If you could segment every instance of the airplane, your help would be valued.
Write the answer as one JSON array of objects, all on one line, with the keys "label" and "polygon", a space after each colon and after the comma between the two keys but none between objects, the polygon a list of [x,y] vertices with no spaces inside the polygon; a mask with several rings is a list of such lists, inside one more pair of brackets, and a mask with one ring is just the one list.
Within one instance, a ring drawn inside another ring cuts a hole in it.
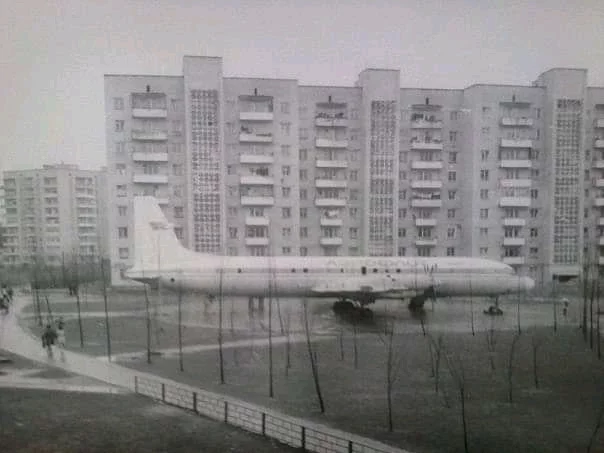
[{"label": "airplane", "polygon": [[182,246],[154,196],[139,196],[134,198],[134,265],[124,273],[126,277],[144,283],[159,283],[163,288],[196,290],[211,298],[219,296],[276,297],[327,298],[350,307],[363,308],[379,299],[409,299],[409,309],[421,309],[428,298],[434,299],[438,296],[487,296],[497,298],[502,295],[531,291],[535,282],[530,278],[517,275],[512,267],[498,261],[467,257],[382,257],[360,256],[349,257],[317,256],[220,256],[192,251]]}]

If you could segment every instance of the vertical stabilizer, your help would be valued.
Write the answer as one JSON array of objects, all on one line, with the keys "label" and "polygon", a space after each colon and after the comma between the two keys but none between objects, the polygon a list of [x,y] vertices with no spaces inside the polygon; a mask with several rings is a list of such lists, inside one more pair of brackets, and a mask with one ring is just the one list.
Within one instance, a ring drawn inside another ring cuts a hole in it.
[{"label": "vertical stabilizer", "polygon": [[180,243],[173,230],[173,225],[169,223],[162,211],[155,197],[147,196],[134,197],[134,261],[133,266],[127,274],[136,275],[144,274],[145,277],[151,278],[156,277],[162,268],[167,269],[177,265],[191,256],[192,252],[184,248]]}]

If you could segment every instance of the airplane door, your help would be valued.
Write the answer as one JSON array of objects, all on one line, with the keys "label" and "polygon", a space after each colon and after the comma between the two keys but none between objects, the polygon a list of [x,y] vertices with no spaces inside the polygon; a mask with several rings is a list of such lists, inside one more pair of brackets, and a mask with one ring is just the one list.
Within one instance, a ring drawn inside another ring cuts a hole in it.
[{"label": "airplane door", "polygon": [[367,273],[367,268],[366,266],[362,266],[361,271],[363,275],[366,275]]}]

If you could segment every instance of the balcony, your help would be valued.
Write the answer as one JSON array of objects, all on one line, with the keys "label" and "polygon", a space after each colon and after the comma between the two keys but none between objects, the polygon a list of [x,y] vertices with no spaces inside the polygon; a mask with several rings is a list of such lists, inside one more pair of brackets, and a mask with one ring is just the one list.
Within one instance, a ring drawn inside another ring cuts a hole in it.
[{"label": "balcony", "polygon": [[438,180],[415,180],[411,182],[411,188],[416,189],[441,189],[443,185],[442,181]]},{"label": "balcony", "polygon": [[599,217],[598,220],[597,224],[600,226],[604,226],[604,215],[603,217]]},{"label": "balcony", "polygon": [[442,205],[442,200],[440,199],[414,199],[410,202],[412,207],[423,208],[440,208]]},{"label": "balcony", "polygon": [[133,183],[150,184],[168,184],[168,175],[158,174],[133,174]]},{"label": "balcony", "polygon": [[504,218],[503,221],[503,225],[506,226],[513,226],[524,227],[526,224],[526,220],[522,218]]},{"label": "balcony", "polygon": [[414,160],[411,164],[411,168],[413,169],[424,170],[439,170],[443,168],[443,162],[441,161],[428,161]]},{"label": "balcony", "polygon": [[440,129],[444,126],[442,121],[429,121],[425,120],[421,119],[423,120],[416,120],[411,122],[411,128],[414,129]]},{"label": "balcony", "polygon": [[132,156],[134,161],[137,162],[147,161],[150,162],[168,162],[168,153],[162,152],[152,152],[154,153],[146,152],[134,152]]},{"label": "balcony", "polygon": [[332,218],[322,217],[320,220],[320,226],[333,227],[339,227],[343,226],[343,220],[338,218]]},{"label": "balcony", "polygon": [[600,265],[604,265],[604,256],[600,256],[598,259],[598,264]]},{"label": "balcony", "polygon": [[528,139],[501,139],[500,146],[504,148],[532,148],[532,140]]},{"label": "balcony", "polygon": [[348,127],[348,120],[345,118],[336,118],[320,117],[316,117],[315,120],[315,125],[319,127]]},{"label": "balcony", "polygon": [[240,154],[240,164],[273,164],[274,160],[273,156],[269,155],[264,155],[244,154]]},{"label": "balcony", "polygon": [[414,150],[442,150],[443,146],[442,142],[438,142],[432,141],[428,142],[424,141],[413,141],[411,144],[411,149]]},{"label": "balcony", "polygon": [[504,126],[527,127],[532,127],[533,125],[533,119],[531,118],[527,118],[523,117],[519,118],[511,117],[502,117],[501,120],[501,125]]},{"label": "balcony", "polygon": [[500,168],[532,168],[532,164],[531,160],[525,159],[506,159],[500,161]]},{"label": "balcony", "polygon": [[132,108],[132,116],[135,118],[167,118],[167,109],[163,108]]},{"label": "balcony", "polygon": [[600,236],[598,239],[598,242],[599,246],[604,246],[604,236]]},{"label": "balcony", "polygon": [[599,207],[604,207],[604,197],[598,197],[594,199],[594,206]]},{"label": "balcony", "polygon": [[315,186],[318,188],[332,188],[345,189],[347,186],[347,182],[346,180],[324,179],[316,179],[315,182]]},{"label": "balcony", "polygon": [[603,179],[599,178],[601,179],[596,179],[594,182],[595,187],[602,188],[604,187],[604,179]]},{"label": "balcony", "polygon": [[432,227],[436,226],[437,222],[437,219],[429,218],[416,218],[415,221],[415,226],[420,227]]},{"label": "balcony", "polygon": [[343,160],[325,160],[317,159],[316,162],[316,167],[319,168],[348,168],[348,162]]},{"label": "balcony", "polygon": [[347,201],[346,199],[338,198],[316,198],[315,201],[315,205],[318,207],[342,207],[346,206]]},{"label": "balcony", "polygon": [[245,240],[245,245],[250,246],[268,246],[269,244],[269,238],[267,237],[246,237]]},{"label": "balcony", "polygon": [[531,179],[501,179],[499,185],[503,188],[529,188],[533,185]]},{"label": "balcony", "polygon": [[506,246],[524,246],[526,242],[525,238],[515,237],[504,237],[503,241],[503,245]]},{"label": "balcony", "polygon": [[153,141],[164,141],[168,139],[168,131],[166,130],[144,131],[146,130],[132,130],[132,140]]},{"label": "balcony", "polygon": [[265,217],[255,216],[246,216],[245,221],[245,225],[250,226],[268,226],[270,222],[269,218]]},{"label": "balcony", "polygon": [[157,197],[156,195],[156,200],[159,205],[168,205],[170,202],[169,197]]},{"label": "balcony", "polygon": [[343,238],[339,237],[321,237],[320,240],[320,245],[325,246],[341,246],[343,243]]},{"label": "balcony", "polygon": [[274,117],[273,112],[246,111],[248,112],[240,112],[239,119],[245,121],[273,121]]},{"label": "balcony", "polygon": [[604,148],[604,139],[596,139],[594,143],[594,147],[597,148]]},{"label": "balcony", "polygon": [[604,128],[604,118],[599,118],[594,121],[594,127],[599,128]]},{"label": "balcony", "polygon": [[516,257],[503,257],[503,259],[502,260],[504,264],[511,265],[521,265],[525,264],[525,257],[521,257],[520,256]]},{"label": "balcony", "polygon": [[499,207],[530,207],[531,201],[530,197],[501,197],[499,201]]},{"label": "balcony", "polygon": [[604,169],[604,160],[600,159],[602,160],[597,160],[593,161],[592,168],[597,168]]},{"label": "balcony", "polygon": [[270,196],[241,196],[241,202],[242,206],[270,206],[274,205],[274,197]]},{"label": "balcony", "polygon": [[316,138],[315,143],[316,148],[348,148],[348,140],[340,140],[321,138]]},{"label": "balcony", "polygon": [[262,176],[254,175],[250,175],[246,176],[240,176],[240,185],[245,185],[270,186],[274,184],[274,179],[271,177]]},{"label": "balcony", "polygon": [[255,134],[253,133],[241,132],[239,136],[239,141],[243,143],[273,143],[273,137],[272,133]]},{"label": "balcony", "polygon": [[421,238],[423,239],[418,239],[415,241],[415,245],[418,246],[427,246],[432,247],[437,245],[437,239],[427,238]]}]

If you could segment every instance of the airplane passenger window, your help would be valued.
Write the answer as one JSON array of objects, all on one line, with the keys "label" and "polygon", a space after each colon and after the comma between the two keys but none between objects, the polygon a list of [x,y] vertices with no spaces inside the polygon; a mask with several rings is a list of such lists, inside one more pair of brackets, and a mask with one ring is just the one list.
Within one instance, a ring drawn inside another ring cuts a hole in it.
[{"label": "airplane passenger window", "polygon": [[364,265],[361,269],[361,272],[364,276],[367,272],[367,269]]},{"label": "airplane passenger window", "polygon": [[401,273],[401,269],[396,269],[397,274],[398,273]]},{"label": "airplane passenger window", "polygon": [[375,267],[373,270],[374,273],[377,273],[378,271],[377,267],[376,269]]},{"label": "airplane passenger window", "polygon": [[243,270],[239,268],[237,271],[239,273],[243,272],[241,271]]},{"label": "airplane passenger window", "polygon": [[342,267],[341,269],[341,273],[344,273],[344,269]]},{"label": "airplane passenger window", "polygon": [[293,273],[295,273],[295,268],[292,268],[291,271]]},{"label": "airplane passenger window", "polygon": [[306,269],[305,267],[303,270],[304,273],[307,273],[308,271],[307,267]]}]

